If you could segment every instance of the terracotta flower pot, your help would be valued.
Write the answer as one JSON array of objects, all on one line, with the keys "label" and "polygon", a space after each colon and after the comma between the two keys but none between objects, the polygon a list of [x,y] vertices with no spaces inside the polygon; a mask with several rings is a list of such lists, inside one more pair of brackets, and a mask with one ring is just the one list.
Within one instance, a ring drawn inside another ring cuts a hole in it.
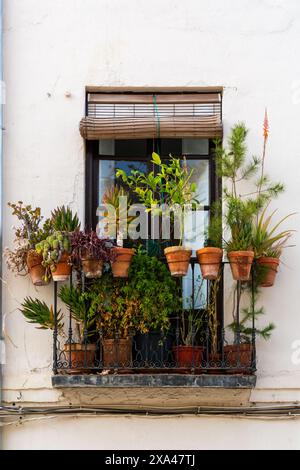
[{"label": "terracotta flower pot", "polygon": [[168,265],[172,276],[177,277],[182,277],[186,275],[188,271],[192,251],[179,246],[172,246],[174,247],[169,247],[164,250],[165,255],[167,259]]},{"label": "terracotta flower pot", "polygon": [[252,364],[252,356],[253,348],[251,344],[241,344],[239,345],[235,344],[233,345],[228,345],[224,346],[224,352],[226,359],[227,364],[228,362],[229,368],[228,373],[233,371],[236,373],[242,373],[249,372]]},{"label": "terracotta flower pot", "polygon": [[85,276],[89,279],[101,278],[103,270],[103,261],[101,260],[86,258],[82,258],[81,261],[82,266]]},{"label": "terracotta flower pot", "polygon": [[27,264],[29,272],[32,282],[35,286],[44,286],[48,284],[50,283],[44,280],[45,273],[45,269],[42,265],[43,258],[35,250],[31,250],[28,252],[27,259]]},{"label": "terracotta flower pot", "polygon": [[250,278],[252,264],[254,257],[254,251],[233,251],[228,253],[228,257],[230,264],[233,278],[237,281],[248,281]]},{"label": "terracotta flower pot", "polygon": [[258,265],[263,267],[264,268],[262,274],[262,281],[260,284],[261,287],[270,287],[274,285],[275,280],[279,265],[280,261],[278,258],[268,257],[260,257],[257,261]]},{"label": "terracotta flower pot", "polygon": [[204,348],[201,346],[185,346],[177,346],[173,347],[173,352],[175,360],[179,367],[188,368],[201,368],[202,359],[203,355]]},{"label": "terracotta flower pot", "polygon": [[201,269],[202,277],[209,280],[217,280],[220,270],[223,254],[223,250],[219,248],[213,247],[206,247],[197,251],[197,258]]},{"label": "terracotta flower pot", "polygon": [[70,358],[70,349],[71,351],[71,368],[80,370],[94,367],[95,356],[96,348],[96,344],[90,344],[72,343],[71,346],[67,343],[64,347],[64,351],[65,357],[66,362],[69,362]]},{"label": "terracotta flower pot", "polygon": [[129,269],[134,255],[134,249],[118,247],[117,246],[114,250],[116,257],[115,261],[113,261],[111,265],[112,267],[113,276],[116,278],[128,278]]},{"label": "terracotta flower pot", "polygon": [[70,258],[69,254],[66,252],[64,252],[60,260],[56,265],[56,269],[52,273],[52,277],[55,282],[63,282],[68,280],[71,274],[72,269],[70,263],[69,265]]},{"label": "terracotta flower pot", "polygon": [[125,339],[103,339],[102,343],[103,353],[103,368],[114,368],[116,367],[121,368],[126,368],[130,367],[132,360],[132,338],[127,338]]}]

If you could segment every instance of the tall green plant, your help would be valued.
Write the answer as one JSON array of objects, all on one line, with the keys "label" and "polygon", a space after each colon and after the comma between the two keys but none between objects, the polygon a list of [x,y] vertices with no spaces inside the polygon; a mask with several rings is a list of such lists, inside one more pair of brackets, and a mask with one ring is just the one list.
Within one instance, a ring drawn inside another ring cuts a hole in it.
[{"label": "tall green plant", "polygon": [[196,197],[196,184],[190,181],[194,171],[189,171],[186,164],[186,160],[172,157],[166,162],[163,162],[158,154],[153,153],[152,160],[155,170],[147,174],[137,170],[133,171],[128,175],[122,170],[118,169],[115,175],[119,178],[138,196],[139,200],[145,207],[147,212],[151,212],[155,215],[162,215],[164,212],[163,205],[168,208],[167,210],[169,214],[170,207],[174,209],[176,214],[176,207],[180,226],[180,244],[182,244],[184,227],[184,216],[182,210],[185,205],[193,204],[197,203]]},{"label": "tall green plant", "polygon": [[[262,167],[265,161],[253,156],[248,164],[247,159],[247,149],[246,140],[248,131],[243,123],[238,123],[232,129],[228,141],[227,150],[218,139],[216,142],[216,163],[218,176],[222,177],[226,181],[227,185],[224,191],[225,215],[226,226],[229,230],[230,234],[230,240],[225,243],[227,251],[247,250],[252,248],[253,226],[253,222],[260,212],[273,198],[278,196],[285,188],[281,183],[272,183],[263,170],[258,178],[257,174]],[[253,186],[253,191],[246,193],[240,193],[239,186],[241,182],[254,179]]]}]

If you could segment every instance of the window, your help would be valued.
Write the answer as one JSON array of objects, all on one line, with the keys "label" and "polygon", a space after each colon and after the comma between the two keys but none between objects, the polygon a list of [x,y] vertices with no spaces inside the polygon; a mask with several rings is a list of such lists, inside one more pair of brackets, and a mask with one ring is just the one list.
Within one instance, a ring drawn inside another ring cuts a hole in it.
[{"label": "window", "polygon": [[[96,214],[98,206],[101,205],[104,192],[116,183],[121,184],[115,180],[115,174],[117,167],[129,173],[135,169],[145,172],[149,172],[153,170],[151,162],[153,151],[157,151],[163,159],[168,159],[170,154],[174,156],[186,156],[188,168],[193,169],[193,180],[197,186],[197,197],[202,209],[197,211],[197,217],[196,238],[191,239],[189,232],[189,224],[186,220],[185,238],[189,245],[194,251],[204,245],[204,237],[209,218],[210,204],[218,198],[220,183],[216,178],[213,154],[214,143],[208,139],[176,138],[178,139],[167,139],[113,140],[101,139],[95,143],[88,143],[94,153],[89,154],[90,162],[94,172],[91,184],[87,184],[87,200],[93,201],[92,206],[87,208],[87,214],[93,217],[86,220],[86,225],[95,228],[98,222]],[[206,288],[202,281],[198,264],[196,264],[193,273],[191,267],[187,276],[183,279],[184,307],[186,308],[193,291],[198,292],[202,284],[202,295],[195,296],[195,308],[201,308],[206,301]]]}]

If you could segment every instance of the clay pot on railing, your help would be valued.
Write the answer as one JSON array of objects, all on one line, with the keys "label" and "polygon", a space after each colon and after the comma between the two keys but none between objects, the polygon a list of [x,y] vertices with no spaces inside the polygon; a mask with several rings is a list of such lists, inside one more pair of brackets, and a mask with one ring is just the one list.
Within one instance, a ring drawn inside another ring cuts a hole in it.
[{"label": "clay pot on railing", "polygon": [[198,262],[200,266],[203,279],[212,280],[216,280],[219,276],[222,260],[223,254],[223,250],[219,248],[213,247],[206,247],[197,251],[197,256]]},{"label": "clay pot on railing", "polygon": [[114,368],[126,369],[130,368],[132,361],[132,338],[127,338],[123,339],[102,339],[103,357],[103,367],[107,369]]},{"label": "clay pot on railing", "polygon": [[84,252],[81,257],[81,263],[83,271],[86,277],[86,278],[91,279],[101,278],[102,277],[103,269],[103,261],[98,259],[93,258]]},{"label": "clay pot on railing", "polygon": [[261,288],[262,287],[270,287],[274,285],[280,262],[281,261],[277,258],[269,257],[260,257],[257,261],[257,265],[262,267],[262,274],[261,272],[262,279],[260,283]]},{"label": "clay pot on railing", "polygon": [[226,362],[229,366],[228,373],[251,373],[252,359],[253,348],[252,344],[246,343],[239,344],[229,345],[224,346],[224,351]]},{"label": "clay pot on railing", "polygon": [[192,368],[198,369],[202,367],[202,361],[204,349],[202,346],[188,346],[181,345],[173,347],[174,358],[178,366],[178,367],[191,369]]},{"label": "clay pot on railing", "polygon": [[71,357],[71,368],[76,370],[77,369],[79,370],[93,368],[94,366],[95,359],[96,345],[94,344],[70,343],[72,344],[66,343],[64,348],[65,359],[68,363]]},{"label": "clay pot on railing", "polygon": [[60,261],[55,265],[55,269],[56,270],[52,271],[52,275],[53,281],[58,282],[63,282],[68,280],[71,274],[72,270],[72,268],[70,262],[70,255],[66,252],[64,252],[61,257]]},{"label": "clay pot on railing", "polygon": [[111,264],[113,275],[116,278],[128,278],[130,266],[135,252],[134,249],[119,247],[115,247],[114,250],[115,255],[115,259]]},{"label": "clay pot on railing", "polygon": [[49,284],[49,281],[45,281],[44,279],[46,270],[45,269],[42,265],[43,257],[34,250],[30,250],[27,255],[27,263],[28,269],[32,282],[35,286],[44,286]]},{"label": "clay pot on railing", "polygon": [[164,251],[168,264],[171,275],[175,277],[182,277],[186,275],[188,271],[189,267],[190,259],[193,251],[180,246],[174,246],[172,247],[167,247]]},{"label": "clay pot on railing", "polygon": [[228,258],[230,263],[233,279],[237,281],[249,281],[251,273],[251,269],[254,257],[254,251],[233,251],[228,253]]}]

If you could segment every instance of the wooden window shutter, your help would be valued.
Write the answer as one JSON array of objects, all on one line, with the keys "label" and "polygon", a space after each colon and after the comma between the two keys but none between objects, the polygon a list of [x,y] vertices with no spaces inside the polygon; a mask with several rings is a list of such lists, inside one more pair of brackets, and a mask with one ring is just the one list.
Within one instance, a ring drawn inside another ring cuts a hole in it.
[{"label": "wooden window shutter", "polygon": [[183,138],[209,138],[222,137],[222,92],[186,92],[176,93],[172,92],[124,93],[93,92],[88,94],[87,116],[80,121],[80,132],[83,138],[88,140],[109,139]]}]

